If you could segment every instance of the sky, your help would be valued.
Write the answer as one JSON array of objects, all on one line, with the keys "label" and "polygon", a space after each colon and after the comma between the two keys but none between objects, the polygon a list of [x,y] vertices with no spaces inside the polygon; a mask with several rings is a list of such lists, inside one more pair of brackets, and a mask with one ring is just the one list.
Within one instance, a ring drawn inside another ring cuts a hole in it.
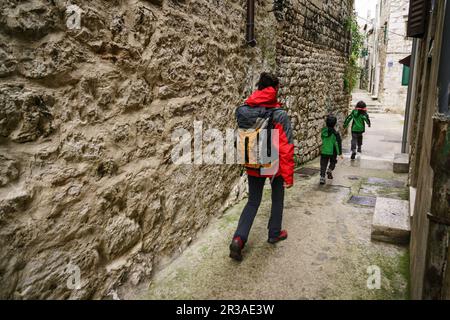
[{"label": "sky", "polygon": [[[355,9],[358,15],[359,16],[365,18],[363,19],[367,19],[367,14],[369,9],[371,12],[372,19],[375,15],[377,0],[355,0]],[[365,20],[358,19],[358,22],[363,25],[365,24]]]}]

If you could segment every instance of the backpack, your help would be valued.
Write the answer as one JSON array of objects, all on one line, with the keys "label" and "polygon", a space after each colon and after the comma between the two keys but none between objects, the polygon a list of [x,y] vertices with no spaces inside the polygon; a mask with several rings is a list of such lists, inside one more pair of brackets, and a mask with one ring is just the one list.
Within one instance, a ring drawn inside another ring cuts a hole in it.
[{"label": "backpack", "polygon": [[[280,109],[260,107],[251,107],[247,105],[243,105],[236,109],[236,118],[238,127],[237,132],[237,150],[239,163],[243,164],[245,168],[249,169],[258,170],[260,175],[274,175],[278,169],[278,158],[276,150],[272,144],[272,129],[274,129],[273,120],[273,115],[275,111]],[[276,171],[274,169],[276,162]]]}]

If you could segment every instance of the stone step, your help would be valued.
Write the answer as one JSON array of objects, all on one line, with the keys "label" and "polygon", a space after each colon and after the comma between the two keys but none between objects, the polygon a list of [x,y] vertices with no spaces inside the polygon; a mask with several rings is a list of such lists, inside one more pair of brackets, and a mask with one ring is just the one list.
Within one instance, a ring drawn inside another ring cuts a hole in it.
[{"label": "stone step", "polygon": [[406,153],[400,153],[394,155],[393,168],[393,172],[396,173],[408,173],[409,171],[409,155]]},{"label": "stone step", "polygon": [[381,106],[381,103],[378,101],[363,99],[352,99],[351,102],[352,104],[356,104],[357,102],[361,101],[361,100],[365,102],[367,106]]},{"label": "stone step", "polygon": [[367,104],[367,108],[382,108],[384,107],[380,104],[376,104],[370,105],[372,104]]},{"label": "stone step", "polygon": [[[380,104],[366,104],[366,105],[368,109],[373,108],[382,108],[384,107]],[[358,103],[356,102],[351,102],[350,107],[354,108],[354,106]]]},{"label": "stone step", "polygon": [[372,229],[371,236],[372,240],[380,241],[397,244],[408,244],[410,237],[410,222],[409,201],[379,197],[377,197],[376,201],[374,214],[372,224]]},{"label": "stone step", "polygon": [[[367,111],[369,114],[374,113],[385,113],[385,111],[383,109],[379,108],[375,109],[368,109]],[[350,112],[354,109],[353,108],[348,111]]]},{"label": "stone step", "polygon": [[[368,112],[375,111],[383,111],[384,109],[384,108],[380,106],[378,107],[374,107],[368,106],[367,109]],[[352,106],[350,106],[350,110],[352,110],[355,108]]]}]

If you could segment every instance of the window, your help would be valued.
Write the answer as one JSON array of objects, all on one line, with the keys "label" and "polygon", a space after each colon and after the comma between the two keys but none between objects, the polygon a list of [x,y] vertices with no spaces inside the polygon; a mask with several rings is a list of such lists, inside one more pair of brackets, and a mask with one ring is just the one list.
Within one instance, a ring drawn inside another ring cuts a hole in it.
[{"label": "window", "polygon": [[403,65],[402,80],[402,86],[407,86],[409,85],[410,71],[410,67]]}]

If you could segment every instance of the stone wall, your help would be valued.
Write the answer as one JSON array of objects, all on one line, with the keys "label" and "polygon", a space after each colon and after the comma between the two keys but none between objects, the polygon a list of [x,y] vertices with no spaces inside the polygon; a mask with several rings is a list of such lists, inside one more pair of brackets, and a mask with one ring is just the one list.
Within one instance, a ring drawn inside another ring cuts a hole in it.
[{"label": "stone wall", "polygon": [[319,155],[321,142],[320,137],[320,131],[324,124],[324,120],[327,114],[333,113],[337,116],[340,129],[348,112],[349,98],[344,89],[344,75],[347,64],[350,47],[348,30],[344,27],[352,8],[352,2],[338,0],[330,1],[303,1],[291,2],[299,4],[291,6],[280,28],[282,40],[278,42],[277,60],[279,67],[279,73],[283,80],[283,86],[281,93],[289,113],[294,130],[294,140],[296,153],[301,162],[309,161]]},{"label": "stone wall", "polygon": [[[135,284],[151,276],[154,266],[164,257],[170,257],[182,251],[208,223],[211,217],[220,215],[239,193],[233,190],[239,179],[239,167],[234,165],[174,165],[171,161],[171,135],[176,128],[185,128],[192,132],[194,121],[201,120],[206,128],[224,129],[233,126],[234,109],[253,88],[261,70],[279,72],[284,86],[281,92],[295,127],[297,153],[304,162],[318,154],[318,132],[328,111],[335,111],[342,120],[349,101],[343,90],[343,74],[346,63],[348,36],[344,27],[352,1],[283,1],[272,14],[272,1],[257,0],[256,31],[258,44],[255,49],[245,46],[245,0],[228,0],[70,1],[82,9],[80,29],[68,29],[67,19],[73,17],[63,0],[6,0],[0,5],[0,298],[28,299],[33,298],[83,299],[113,297],[117,287],[124,283]],[[73,290],[71,282],[80,270],[81,288]]]}]

